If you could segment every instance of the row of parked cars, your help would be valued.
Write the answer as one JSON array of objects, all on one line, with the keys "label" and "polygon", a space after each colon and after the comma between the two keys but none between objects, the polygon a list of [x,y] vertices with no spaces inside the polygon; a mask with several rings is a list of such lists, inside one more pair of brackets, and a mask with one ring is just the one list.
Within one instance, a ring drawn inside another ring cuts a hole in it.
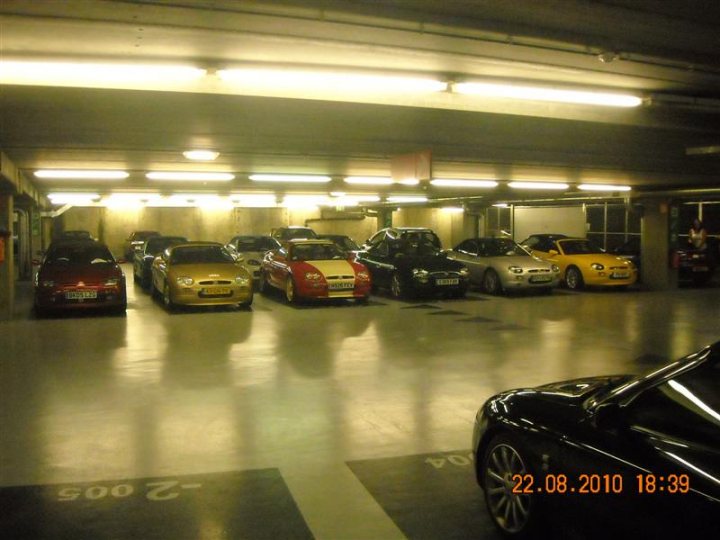
[{"label": "row of parked cars", "polygon": [[[265,236],[238,235],[226,243],[190,241],[184,236],[166,236],[154,231],[136,231],[126,241],[126,260],[133,262],[133,278],[143,289],[161,299],[168,309],[178,305],[252,305],[254,292],[282,291],[289,303],[303,299],[350,298],[366,303],[372,290],[385,289],[398,298],[437,294],[449,297],[463,297],[471,285],[481,286],[489,295],[522,288],[549,292],[563,281],[571,290],[590,285],[624,287],[637,281],[637,268],[626,259],[604,253],[587,240],[547,234],[531,236],[519,245],[507,238],[473,238],[465,240],[451,250],[443,250],[440,240],[431,229],[416,227],[390,227],[378,231],[360,246],[344,235],[318,235],[308,227],[282,227]],[[123,271],[105,246],[94,239],[73,234],[57,240],[49,248],[38,272],[35,305],[38,313],[59,309],[79,309],[101,306],[123,311],[127,303]]]}]

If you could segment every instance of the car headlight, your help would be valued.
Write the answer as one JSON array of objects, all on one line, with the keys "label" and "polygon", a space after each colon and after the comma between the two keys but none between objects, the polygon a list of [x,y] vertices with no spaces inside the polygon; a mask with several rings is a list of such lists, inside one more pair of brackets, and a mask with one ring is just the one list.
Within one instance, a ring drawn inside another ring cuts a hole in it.
[{"label": "car headlight", "polygon": [[415,268],[412,270],[413,278],[417,279],[421,281],[427,281],[429,277],[429,273],[426,269]]},{"label": "car headlight", "polygon": [[181,285],[188,286],[193,285],[194,281],[191,277],[185,276],[181,276],[176,278],[176,282]]},{"label": "car headlight", "polygon": [[366,271],[361,271],[356,274],[357,279],[362,280],[364,281],[369,280],[369,273]]},{"label": "car headlight", "polygon": [[321,274],[320,274],[316,272],[307,272],[305,275],[305,279],[309,281],[316,281],[321,279],[322,278]]},{"label": "car headlight", "polygon": [[554,273],[558,273],[560,270],[559,266],[555,264],[553,264],[551,265],[551,269]]},{"label": "car headlight", "polygon": [[523,273],[523,269],[517,266],[509,266],[508,269],[511,272],[515,274],[521,274]]},{"label": "car headlight", "polygon": [[599,263],[593,263],[590,265],[592,269],[597,270],[604,270],[605,266]]},{"label": "car headlight", "polygon": [[55,286],[55,282],[52,280],[42,280],[41,284],[40,282],[41,287],[53,287]]},{"label": "car headlight", "polygon": [[235,283],[241,286],[248,286],[250,281],[248,278],[242,275],[239,275],[234,278]]},{"label": "car headlight", "polygon": [[464,267],[463,268],[459,270],[459,274],[464,277],[470,276],[469,275],[470,273],[468,268]]},{"label": "car headlight", "polygon": [[105,287],[113,287],[118,285],[119,281],[117,278],[111,278],[113,279],[108,279],[104,284]]}]

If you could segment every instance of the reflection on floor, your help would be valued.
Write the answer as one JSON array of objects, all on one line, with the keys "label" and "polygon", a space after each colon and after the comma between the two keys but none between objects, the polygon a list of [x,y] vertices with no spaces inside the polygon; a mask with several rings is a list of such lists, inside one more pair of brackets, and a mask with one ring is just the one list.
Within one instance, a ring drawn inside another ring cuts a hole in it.
[{"label": "reflection on floor", "polygon": [[[193,309],[171,314],[133,285],[130,277],[127,316],[66,316],[35,320],[30,313],[30,284],[19,284],[16,318],[0,324],[0,487],[0,527],[12,523],[30,537],[47,538],[47,528],[63,522],[66,531],[88,530],[84,537],[123,537],[133,526],[154,534],[142,514],[155,509],[146,495],[156,482],[179,482],[172,487],[201,483],[203,487],[182,489],[159,514],[161,524],[169,520],[192,532],[203,523],[203,538],[233,538],[227,531],[246,526],[248,537],[289,537],[270,522],[285,520],[299,537],[372,539],[413,538],[428,511],[409,507],[432,502],[430,495],[413,494],[417,486],[435,490],[439,511],[423,538],[462,537],[463,531],[478,532],[477,538],[493,538],[478,506],[479,495],[460,462],[465,455],[452,450],[469,448],[474,414],[484,400],[500,390],[589,375],[647,371],[720,338],[720,287],[688,288],[665,292],[629,291],[492,297],[472,292],[469,300],[420,299],[405,303],[381,294],[367,306],[344,302],[290,307],[279,297],[257,296],[251,310]],[[256,527],[250,517],[241,524],[229,515],[237,510],[261,517]],[[124,532],[118,536],[99,534],[108,519]],[[448,460],[437,479],[428,458]],[[268,498],[277,499],[277,509],[266,508]]]}]

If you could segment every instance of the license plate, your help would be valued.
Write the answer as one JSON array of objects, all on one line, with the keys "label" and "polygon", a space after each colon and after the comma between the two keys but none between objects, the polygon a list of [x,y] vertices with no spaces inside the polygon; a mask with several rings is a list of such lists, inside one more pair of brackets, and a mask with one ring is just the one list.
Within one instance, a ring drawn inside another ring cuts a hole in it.
[{"label": "license plate", "polygon": [[65,293],[65,298],[69,300],[94,299],[97,298],[97,291],[91,290],[85,291],[69,291]]},{"label": "license plate", "polygon": [[331,290],[340,290],[353,289],[354,287],[354,283],[352,282],[345,282],[341,283],[329,283],[328,285],[328,289]]},{"label": "license plate", "polygon": [[540,283],[549,282],[552,280],[552,276],[546,276],[542,275],[544,276],[533,276],[530,278],[530,282],[535,283]]},{"label": "license plate", "polygon": [[437,279],[436,282],[437,285],[458,285],[459,283],[459,279],[457,278],[452,278],[448,279]]},{"label": "license plate", "polygon": [[231,292],[230,288],[224,287],[212,287],[210,288],[206,288],[202,290],[202,295],[212,296],[227,295]]},{"label": "license plate", "polygon": [[626,272],[615,272],[610,276],[613,278],[620,279],[629,277],[629,274]]},{"label": "license plate", "polygon": [[694,272],[705,272],[709,271],[709,267],[705,266],[696,266],[692,268],[693,273]]}]

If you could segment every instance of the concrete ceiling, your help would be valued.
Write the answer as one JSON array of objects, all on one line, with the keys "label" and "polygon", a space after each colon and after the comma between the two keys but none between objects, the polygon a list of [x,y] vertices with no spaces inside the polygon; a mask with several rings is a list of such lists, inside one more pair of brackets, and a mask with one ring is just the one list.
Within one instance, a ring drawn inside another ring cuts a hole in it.
[{"label": "concrete ceiling", "polygon": [[[41,1],[3,0],[0,6],[2,60],[23,60],[154,63],[183,62],[210,70],[206,81],[190,85],[155,83],[25,81],[0,78],[0,145],[4,154],[29,178],[37,168],[121,168],[132,173],[127,180],[108,184],[33,180],[41,190],[59,189],[132,190],[157,188],[143,176],[150,170],[219,170],[235,172],[237,179],[222,189],[237,191],[253,187],[246,174],[254,172],[390,175],[391,156],[430,149],[434,176],[557,179],[631,184],[636,191],[720,188],[720,3],[712,1],[659,2],[646,0],[454,1],[411,0],[263,1]],[[633,92],[645,98],[642,107],[627,109],[484,99],[447,92],[427,97],[246,90],[224,87],[211,78],[216,69],[250,64],[324,67],[328,69],[430,75],[447,81],[486,79]],[[187,162],[181,152],[193,147],[213,148],[222,154],[211,165]],[[431,196],[479,195],[471,192],[430,190]],[[217,190],[213,185],[183,185],[184,189]]]}]

